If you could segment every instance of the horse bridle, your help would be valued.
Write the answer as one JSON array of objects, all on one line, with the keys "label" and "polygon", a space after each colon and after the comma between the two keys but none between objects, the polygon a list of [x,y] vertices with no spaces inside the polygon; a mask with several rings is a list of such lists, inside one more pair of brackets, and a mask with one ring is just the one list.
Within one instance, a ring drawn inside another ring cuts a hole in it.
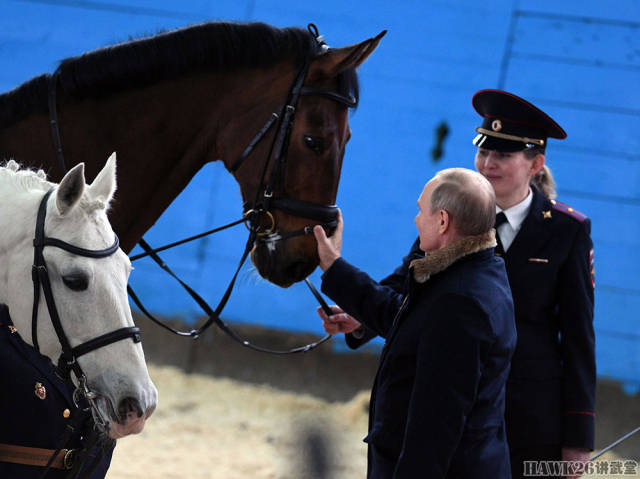
[{"label": "horse bridle", "polygon": [[[296,236],[313,234],[313,224],[297,230],[276,235],[276,223],[271,210],[279,210],[291,215],[314,220],[326,229],[334,229],[337,225],[338,209],[336,205],[328,205],[282,197],[273,197],[277,186],[284,192],[287,153],[297,104],[300,96],[322,96],[351,108],[357,106],[357,102],[353,95],[343,95],[334,91],[303,86],[312,60],[318,52],[326,51],[328,47],[319,35],[316,26],[311,23],[308,28],[316,41],[316,48],[312,55],[308,55],[303,65],[295,76],[286,101],[277,112],[273,112],[240,156],[229,169],[230,173],[235,173],[274,125],[279,121],[277,131],[265,160],[255,199],[244,204],[244,216],[250,228],[256,230],[258,242],[269,243],[285,240]],[[270,224],[266,229],[262,229],[260,218],[266,216]],[[269,180],[265,181],[267,170],[272,157],[273,164]]]},{"label": "horse bridle", "polygon": [[[219,318],[230,296],[240,271],[256,242],[271,243],[302,235],[313,234],[313,224],[298,230],[278,234],[272,210],[279,210],[289,214],[317,221],[324,229],[333,229],[337,226],[338,208],[334,205],[328,205],[281,197],[273,197],[278,185],[283,187],[288,147],[297,104],[300,96],[321,96],[349,107],[356,107],[357,101],[352,94],[345,95],[329,90],[303,86],[312,60],[320,53],[328,50],[315,25],[309,24],[308,29],[315,41],[315,48],[307,56],[301,68],[297,71],[285,102],[277,112],[273,112],[239,157],[229,169],[234,174],[275,124],[277,130],[265,159],[254,201],[243,205],[243,218],[202,234],[153,250],[143,238],[138,243],[145,252],[131,257],[131,262],[149,255],[159,266],[176,279],[207,315],[208,319],[201,327],[187,331],[179,331],[163,323],[148,312],[129,285],[128,291],[131,298],[145,316],[157,324],[175,334],[196,339],[214,322],[235,341],[245,347],[259,351],[274,354],[288,354],[309,351],[329,339],[332,335],[327,335],[318,341],[305,346],[284,351],[274,350],[254,345],[240,337]],[[158,255],[158,251],[226,229],[244,222],[250,232],[244,251],[234,274],[223,296],[215,310],[209,306],[205,300],[174,273]],[[57,117],[56,90],[59,70],[49,77],[49,92],[48,101],[52,138],[57,157],[63,172],[67,171],[63,154]],[[332,311],[309,280],[304,280],[327,315],[333,315]],[[274,164],[267,182],[266,177],[271,158]],[[262,218],[267,218],[268,228],[262,228]]]},{"label": "horse bridle", "polygon": [[[326,205],[286,198],[274,198],[274,191],[277,185],[283,186],[287,151],[296,108],[299,97],[305,95],[313,95],[322,96],[350,107],[355,107],[358,101],[351,95],[347,96],[328,90],[306,87],[302,87],[314,55],[309,55],[295,76],[285,102],[277,112],[273,112],[264,125],[253,138],[240,156],[229,169],[233,173],[240,167],[271,128],[279,121],[277,131],[271,144],[261,172],[260,182],[253,203],[245,203],[243,219],[199,235],[154,250],[142,239],[139,244],[145,252],[131,257],[131,262],[149,255],[159,266],[176,279],[207,315],[208,319],[203,325],[190,331],[179,331],[163,323],[148,312],[130,287],[129,292],[131,298],[145,316],[162,327],[178,335],[191,337],[196,339],[214,322],[235,341],[245,347],[261,352],[279,355],[306,352],[327,341],[332,335],[327,335],[316,342],[300,347],[287,350],[274,350],[255,345],[243,339],[221,320],[220,316],[229,298],[240,270],[256,242],[270,243],[285,240],[296,236],[312,234],[314,225],[309,225],[299,230],[277,234],[275,230],[275,220],[271,210],[277,209],[293,215],[319,221],[324,229],[333,229],[337,224],[338,208],[334,205]],[[215,310],[197,293],[176,275],[157,254],[160,251],[239,224],[242,220],[250,231],[244,251],[234,274],[223,296]],[[328,317],[333,314],[330,308],[309,280],[304,280]],[[309,24],[309,30],[316,40],[316,53],[327,49],[314,24]],[[267,170],[272,157],[274,162],[269,181],[265,181]],[[262,230],[261,217],[267,217],[270,224],[268,228]]]},{"label": "horse bridle", "polygon": [[117,235],[110,247],[99,250],[91,250],[78,247],[58,239],[45,236],[44,229],[47,205],[48,200],[54,190],[50,189],[43,197],[40,203],[37,215],[34,242],[34,261],[32,269],[32,278],[34,289],[34,295],[32,315],[32,339],[34,348],[39,351],[37,332],[38,311],[40,300],[40,289],[42,289],[51,320],[62,349],[62,352],[57,365],[58,374],[64,379],[70,379],[70,374],[72,370],[80,383],[74,393],[74,400],[77,405],[82,397],[88,401],[97,426],[106,432],[107,422],[94,403],[97,395],[88,388],[86,377],[76,359],[90,352],[116,342],[130,338],[135,342],[140,342],[140,331],[138,327],[124,327],[89,340],[76,346],[72,347],[61,323],[53,295],[46,262],[44,258],[43,250],[46,246],[59,248],[76,255],[92,258],[103,258],[114,254],[119,248],[119,241]]}]

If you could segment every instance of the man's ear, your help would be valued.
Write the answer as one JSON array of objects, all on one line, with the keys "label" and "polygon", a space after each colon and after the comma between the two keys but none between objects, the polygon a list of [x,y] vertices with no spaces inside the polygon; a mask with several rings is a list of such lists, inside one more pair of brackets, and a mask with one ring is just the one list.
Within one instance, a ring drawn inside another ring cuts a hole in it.
[{"label": "man's ear", "polygon": [[309,75],[310,79],[321,77],[330,78],[335,77],[347,69],[359,67],[377,47],[382,37],[387,33],[386,29],[375,37],[364,41],[354,45],[340,48],[331,48],[325,53],[320,56],[312,63]]},{"label": "man's ear", "polygon": [[438,231],[441,235],[445,233],[450,229],[451,225],[451,219],[449,213],[445,210],[441,209],[440,211],[439,209],[439,220]]}]

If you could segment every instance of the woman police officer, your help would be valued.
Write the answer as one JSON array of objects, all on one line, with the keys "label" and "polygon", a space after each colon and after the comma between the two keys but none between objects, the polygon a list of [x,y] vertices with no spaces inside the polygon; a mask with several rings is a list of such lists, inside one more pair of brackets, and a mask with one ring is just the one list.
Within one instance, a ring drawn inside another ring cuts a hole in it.
[{"label": "woman police officer", "polygon": [[[499,239],[495,254],[503,256],[513,296],[518,340],[507,385],[505,417],[514,478],[535,472],[536,463],[526,462],[556,460],[587,461],[594,442],[595,362],[595,343],[593,325],[594,280],[593,271],[593,247],[590,235],[590,220],[584,215],[556,200],[553,179],[545,163],[546,138],[565,139],[567,134],[553,119],[532,104],[512,94],[497,90],[481,90],[474,95],[472,105],[483,118],[473,143],[478,148],[475,159],[476,169],[491,182],[496,194],[497,206],[496,228]],[[319,310],[327,333],[345,332],[348,345],[355,349],[374,335],[363,329],[357,321],[335,306],[336,314],[328,318]],[[396,291],[402,290],[411,260],[424,255],[417,240],[399,268],[380,283]]]}]

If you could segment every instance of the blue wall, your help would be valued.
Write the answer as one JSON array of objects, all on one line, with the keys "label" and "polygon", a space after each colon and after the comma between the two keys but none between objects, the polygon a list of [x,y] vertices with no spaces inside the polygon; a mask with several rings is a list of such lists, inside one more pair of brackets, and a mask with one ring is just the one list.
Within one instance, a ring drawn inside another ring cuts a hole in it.
[{"label": "blue wall", "polygon": [[[591,0],[401,1],[304,2],[243,0],[225,1],[112,0],[96,1],[1,0],[0,5],[0,91],[6,91],[40,73],[53,71],[60,59],[102,46],[205,20],[263,21],[278,26],[316,24],[331,46],[353,44],[386,29],[390,31],[370,59],[361,67],[361,105],[351,119],[353,137],[347,149],[338,201],[345,217],[344,256],[379,279],[394,268],[417,235],[413,225],[416,199],[425,181],[438,169],[454,166],[472,167],[474,151],[471,141],[479,119],[469,104],[474,91],[484,88],[504,88],[533,101],[558,121],[568,133],[568,140],[549,144],[548,159],[559,186],[559,199],[592,217],[597,279],[596,302],[597,355],[599,375],[623,380],[631,390],[640,386],[640,336],[637,325],[640,296],[640,141],[640,5],[633,0],[611,3]],[[242,212],[238,187],[219,164],[205,167],[147,235],[147,240],[157,245],[237,219]],[[287,330],[321,332],[313,298],[300,283],[285,291],[263,282],[249,266],[242,271],[238,285],[224,314],[229,321],[254,323]],[[163,255],[172,267],[214,304],[221,297],[241,252],[246,232],[242,227]],[[170,279],[148,262],[137,262],[131,282],[153,311],[196,321],[197,309]],[[444,120],[451,126],[444,157],[436,164],[429,159],[437,125]],[[319,284],[317,271],[311,278]]]}]

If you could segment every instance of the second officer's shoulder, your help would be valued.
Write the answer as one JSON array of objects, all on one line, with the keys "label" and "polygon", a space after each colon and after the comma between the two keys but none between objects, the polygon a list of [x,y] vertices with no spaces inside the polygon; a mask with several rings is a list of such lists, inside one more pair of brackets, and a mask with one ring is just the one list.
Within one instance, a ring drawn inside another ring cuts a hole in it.
[{"label": "second officer's shoulder", "polygon": [[550,202],[554,211],[562,214],[562,216],[570,218],[580,223],[584,223],[585,221],[589,220],[588,216],[565,203],[552,199]]}]

